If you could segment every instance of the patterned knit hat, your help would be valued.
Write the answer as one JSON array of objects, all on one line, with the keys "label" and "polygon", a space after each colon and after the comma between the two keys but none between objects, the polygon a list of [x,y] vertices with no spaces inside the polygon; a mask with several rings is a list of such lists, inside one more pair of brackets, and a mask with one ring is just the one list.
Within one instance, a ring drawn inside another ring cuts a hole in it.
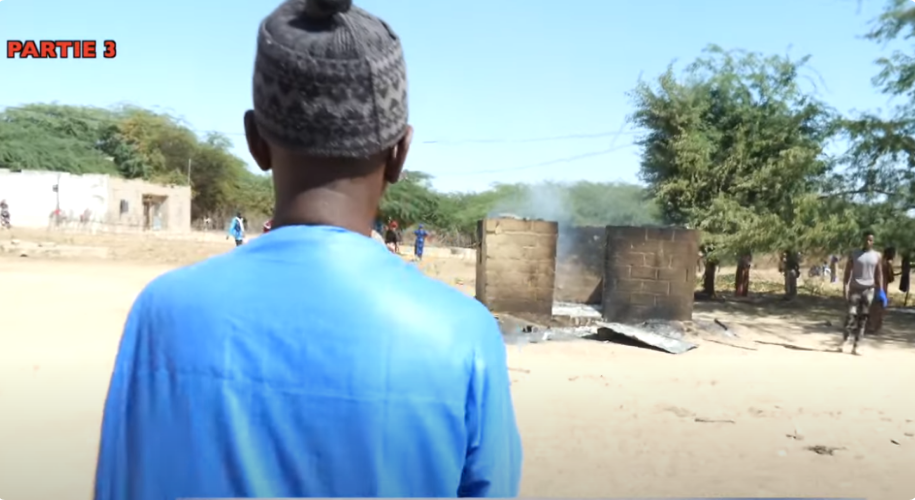
[{"label": "patterned knit hat", "polygon": [[405,134],[408,119],[406,70],[400,40],[385,22],[352,5],[352,0],[287,0],[265,19],[260,26],[253,86],[255,118],[262,135],[278,145],[313,156],[343,158],[364,158],[393,147]]}]

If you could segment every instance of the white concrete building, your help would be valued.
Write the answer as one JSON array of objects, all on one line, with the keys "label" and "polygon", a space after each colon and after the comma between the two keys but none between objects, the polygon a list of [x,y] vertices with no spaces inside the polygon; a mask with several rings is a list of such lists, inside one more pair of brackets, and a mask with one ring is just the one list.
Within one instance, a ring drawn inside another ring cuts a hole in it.
[{"label": "white concrete building", "polygon": [[83,224],[97,229],[113,231],[126,230],[158,230],[174,232],[191,231],[191,189],[186,186],[164,186],[136,180],[127,180],[100,174],[77,175],[59,172],[37,171],[12,171],[0,168],[0,200],[5,199],[9,205],[12,225],[20,227],[46,227],[59,221],[65,224]]}]

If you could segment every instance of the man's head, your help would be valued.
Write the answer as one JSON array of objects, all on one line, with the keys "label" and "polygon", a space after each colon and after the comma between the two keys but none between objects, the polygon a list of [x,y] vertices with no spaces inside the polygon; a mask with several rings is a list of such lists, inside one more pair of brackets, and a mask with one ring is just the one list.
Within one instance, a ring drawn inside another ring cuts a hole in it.
[{"label": "man's head", "polygon": [[864,249],[869,250],[873,249],[874,241],[874,232],[869,230],[864,232],[863,239]]},{"label": "man's head", "polygon": [[245,128],[250,152],[262,170],[273,170],[277,202],[276,225],[317,223],[344,226],[367,234],[386,185],[397,181],[402,171],[412,135],[408,122],[406,70],[400,40],[383,21],[352,5],[352,0],[288,0],[267,17],[260,25],[253,83],[254,109],[245,114]]},{"label": "man's head", "polygon": [[883,255],[886,260],[890,261],[894,260],[894,259],[896,255],[896,250],[895,248],[891,246],[884,249],[884,251]]}]

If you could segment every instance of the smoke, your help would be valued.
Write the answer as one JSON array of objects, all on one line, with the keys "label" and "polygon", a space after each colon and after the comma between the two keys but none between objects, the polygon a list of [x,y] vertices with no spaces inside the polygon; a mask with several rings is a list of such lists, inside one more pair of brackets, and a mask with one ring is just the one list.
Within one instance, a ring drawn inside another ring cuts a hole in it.
[{"label": "smoke", "polygon": [[561,185],[552,183],[541,183],[532,185],[523,185],[503,186],[498,190],[504,192],[502,197],[488,214],[488,218],[498,218],[511,217],[525,219],[558,222],[559,232],[557,246],[557,258],[563,258],[571,252],[573,243],[569,235],[574,223],[574,217],[568,190]]}]

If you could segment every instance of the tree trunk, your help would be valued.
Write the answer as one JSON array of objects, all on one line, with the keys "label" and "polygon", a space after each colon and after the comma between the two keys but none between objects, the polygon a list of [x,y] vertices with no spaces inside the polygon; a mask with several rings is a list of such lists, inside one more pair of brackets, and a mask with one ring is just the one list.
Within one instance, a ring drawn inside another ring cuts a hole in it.
[{"label": "tree trunk", "polygon": [[703,284],[703,293],[709,297],[714,297],[715,293],[715,279],[717,268],[717,263],[705,261]]},{"label": "tree trunk", "polygon": [[737,269],[735,279],[735,296],[742,297],[748,297],[750,278],[750,271],[752,258],[750,254],[745,254],[740,256],[739,255]]},{"label": "tree trunk", "polygon": [[785,299],[793,299],[797,294],[797,283],[800,272],[800,268],[797,253],[795,252],[785,252],[785,259],[784,271],[785,283]]}]

